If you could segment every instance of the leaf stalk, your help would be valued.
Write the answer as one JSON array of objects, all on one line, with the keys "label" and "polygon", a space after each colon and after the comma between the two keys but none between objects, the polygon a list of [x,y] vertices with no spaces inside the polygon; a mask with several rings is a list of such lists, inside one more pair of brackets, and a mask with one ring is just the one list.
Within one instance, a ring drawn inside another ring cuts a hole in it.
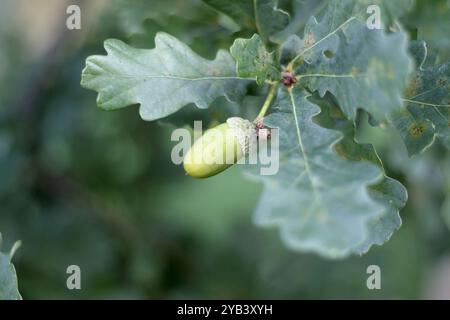
[{"label": "leaf stalk", "polygon": [[278,83],[274,84],[273,83],[270,87],[269,92],[259,113],[255,121],[257,121],[263,118],[267,112],[270,106],[272,101],[276,94],[276,91],[278,87]]}]

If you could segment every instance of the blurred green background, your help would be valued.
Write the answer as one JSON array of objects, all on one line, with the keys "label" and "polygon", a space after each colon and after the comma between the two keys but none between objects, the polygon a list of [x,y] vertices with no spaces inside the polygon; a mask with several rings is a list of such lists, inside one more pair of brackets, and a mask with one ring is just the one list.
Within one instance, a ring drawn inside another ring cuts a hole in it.
[{"label": "blurred green background", "polygon": [[[149,123],[141,120],[135,107],[106,113],[95,106],[96,93],[80,88],[80,76],[86,57],[92,54],[104,54],[103,41],[108,38],[119,38],[137,47],[152,48],[156,31],[165,31],[179,38],[204,57],[212,58],[219,48],[228,49],[235,37],[244,35],[232,21],[197,0],[101,0],[79,1],[47,0],[0,0],[0,229],[7,249],[19,238],[24,243],[14,258],[21,293],[25,299],[134,298],[253,298],[257,299],[360,298],[450,298],[450,156],[437,142],[426,154],[409,159],[399,137],[388,129],[367,128],[362,137],[377,146],[389,174],[404,183],[409,192],[408,206],[401,212],[403,225],[384,246],[372,248],[367,255],[335,261],[323,259],[315,255],[290,251],[283,246],[276,230],[259,229],[252,225],[252,211],[258,200],[261,186],[245,179],[239,167],[222,174],[204,181],[193,180],[170,161],[171,143],[170,134],[175,125],[188,124],[193,119],[183,111],[163,123]],[[429,42],[430,54],[435,62],[450,57],[448,1],[419,1],[401,22],[410,33]],[[82,29],[70,31],[65,27],[68,4],[79,4],[82,12]],[[73,264],[80,265],[82,274],[82,290],[68,290],[66,268]],[[382,273],[382,290],[368,290],[366,268],[373,264],[379,265]],[[211,111],[195,111],[195,117],[206,119],[224,118],[232,110],[216,108]],[[419,24],[424,32],[416,33],[414,27]]]}]

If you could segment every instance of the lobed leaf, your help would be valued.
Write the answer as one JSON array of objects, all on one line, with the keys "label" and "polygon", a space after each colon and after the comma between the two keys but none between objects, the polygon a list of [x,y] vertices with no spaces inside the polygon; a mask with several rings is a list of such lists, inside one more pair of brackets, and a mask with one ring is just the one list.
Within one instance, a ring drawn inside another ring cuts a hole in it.
[{"label": "lobed leaf", "polygon": [[[368,251],[371,246],[375,244],[380,245],[387,241],[391,236],[395,230],[399,229],[401,225],[401,219],[398,211],[405,206],[407,199],[407,192],[404,186],[400,182],[388,177],[384,174],[382,181],[375,185],[371,185],[368,190],[371,198],[382,205],[384,209],[383,214],[368,222],[367,231],[367,239],[353,252],[362,254]],[[317,123],[324,127],[342,132],[343,138],[336,144],[335,149],[341,157],[349,161],[368,161],[383,169],[382,163],[373,146],[369,144],[364,144],[358,143],[355,139],[355,124],[351,121],[347,120],[338,107],[328,100],[320,100],[320,105],[322,112],[315,119]]]},{"label": "lobed leaf", "polygon": [[[255,222],[263,226],[278,225],[283,239],[289,247],[303,251],[313,251],[330,258],[344,257],[352,253],[363,253],[374,243],[382,244],[399,225],[398,207],[403,206],[406,196],[405,190],[398,182],[384,177],[382,169],[372,161],[358,158],[357,152],[364,153],[357,146],[342,153],[337,152],[344,136],[338,131],[322,127],[313,121],[313,117],[319,114],[320,109],[308,100],[309,95],[296,86],[291,90],[281,89],[275,103],[276,112],[264,119],[267,126],[280,128],[280,171],[274,176],[256,176],[255,178],[264,182],[265,187],[254,216]],[[357,158],[364,161],[351,161]]]},{"label": "lobed leaf", "polygon": [[175,38],[165,33],[158,33],[155,38],[155,48],[150,50],[133,48],[118,40],[105,40],[105,46],[108,56],[92,56],[87,59],[85,68],[82,73],[81,86],[98,92],[97,104],[101,109],[112,110],[140,103],[140,114],[142,119],[150,121],[165,117],[177,111],[189,103],[195,103],[200,109],[205,109],[217,98],[223,96],[232,102],[240,100],[246,92],[246,85],[253,80],[236,76],[235,63],[229,52],[219,51],[215,60],[211,61],[198,56],[187,46]]},{"label": "lobed leaf", "polygon": [[436,136],[445,147],[450,148],[450,83],[450,62],[437,66],[428,68],[424,68],[427,54],[426,42],[420,41],[411,42],[410,51],[416,61],[417,71],[413,77],[410,84],[405,93],[406,108],[400,111],[395,113],[390,117],[390,121],[399,132],[405,144],[410,156],[412,156],[420,153],[433,144]]},{"label": "lobed leaf", "polygon": [[301,84],[323,96],[328,91],[334,95],[345,114],[350,118],[355,118],[357,108],[365,109],[378,120],[384,119],[386,115],[402,107],[402,96],[412,64],[407,53],[407,37],[404,33],[385,34],[383,30],[369,30],[364,23],[359,21],[357,16],[351,14],[354,7],[354,1],[332,1],[326,10],[319,23],[313,16],[305,27],[303,40],[295,35],[291,36],[282,47],[282,60],[289,63],[288,67],[294,70]]},{"label": "lobed leaf", "polygon": [[265,80],[270,79],[275,80],[279,80],[280,70],[279,66],[275,62],[273,53],[269,53],[266,49],[259,35],[255,34],[251,39],[244,39],[240,38],[235,40],[230,50],[231,54],[237,62],[237,72],[240,77],[256,78],[256,81],[259,85],[264,84]]},{"label": "lobed leaf", "polygon": [[293,10],[291,22],[286,28],[273,37],[277,43],[281,44],[292,34],[300,34],[304,27],[308,17],[315,16],[321,20],[332,12],[334,18],[333,23],[337,24],[341,24],[350,17],[354,17],[364,22],[373,14],[373,11],[368,11],[369,6],[375,5],[379,8],[381,23],[381,28],[386,29],[393,24],[396,20],[412,10],[414,4],[414,0],[397,0],[395,1],[389,0],[302,0],[293,1]]}]

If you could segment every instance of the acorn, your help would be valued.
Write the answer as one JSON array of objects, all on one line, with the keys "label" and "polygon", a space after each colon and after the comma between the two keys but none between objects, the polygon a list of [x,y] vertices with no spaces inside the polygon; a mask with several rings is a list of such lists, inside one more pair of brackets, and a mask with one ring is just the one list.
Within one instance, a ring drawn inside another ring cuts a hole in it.
[{"label": "acorn", "polygon": [[228,118],[226,122],[205,131],[201,137],[195,141],[183,159],[183,165],[186,172],[189,176],[196,178],[207,178],[215,175],[227,169],[237,162],[243,157],[248,155],[252,143],[255,143],[256,131],[255,125],[251,122],[245,119],[237,117]]}]

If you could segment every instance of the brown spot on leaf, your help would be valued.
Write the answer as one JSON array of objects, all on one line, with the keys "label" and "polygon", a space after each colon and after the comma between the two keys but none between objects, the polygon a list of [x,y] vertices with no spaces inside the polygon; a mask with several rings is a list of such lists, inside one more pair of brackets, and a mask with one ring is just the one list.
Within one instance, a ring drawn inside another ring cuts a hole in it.
[{"label": "brown spot on leaf", "polygon": [[330,116],[335,119],[340,119],[344,118],[344,115],[341,110],[337,107],[331,107],[330,110]]},{"label": "brown spot on leaf", "polygon": [[442,86],[446,86],[448,82],[447,81],[446,79],[441,78],[439,79],[438,80],[438,85]]},{"label": "brown spot on leaf", "polygon": [[416,138],[421,136],[423,134],[427,127],[427,125],[423,123],[413,123],[409,129],[409,131],[410,135]]},{"label": "brown spot on leaf", "polygon": [[343,144],[336,144],[335,146],[335,150],[337,154],[341,157],[346,160],[348,160],[348,158],[343,146],[341,145]]},{"label": "brown spot on leaf", "polygon": [[405,91],[405,95],[406,97],[410,97],[414,96],[421,83],[421,79],[419,75],[416,75],[412,80],[408,86]]},{"label": "brown spot on leaf", "polygon": [[311,47],[315,42],[313,34],[310,32],[308,32],[305,37],[304,40],[304,47],[307,48]]}]

